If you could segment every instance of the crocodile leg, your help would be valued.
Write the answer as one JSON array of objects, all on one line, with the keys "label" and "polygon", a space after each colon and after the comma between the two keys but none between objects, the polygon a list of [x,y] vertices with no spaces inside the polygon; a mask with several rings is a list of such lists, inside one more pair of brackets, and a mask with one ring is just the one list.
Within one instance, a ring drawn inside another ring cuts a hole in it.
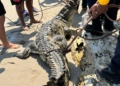
[{"label": "crocodile leg", "polygon": [[56,44],[57,44],[62,48],[66,48],[67,46],[67,41],[64,36],[60,35],[57,35],[53,37],[52,41]]},{"label": "crocodile leg", "polygon": [[35,42],[30,42],[32,43],[29,43],[27,47],[26,47],[22,53],[17,53],[17,55],[16,56],[21,59],[25,59],[29,57],[30,53],[39,54],[39,52],[37,51],[39,51],[37,46],[36,46]]}]

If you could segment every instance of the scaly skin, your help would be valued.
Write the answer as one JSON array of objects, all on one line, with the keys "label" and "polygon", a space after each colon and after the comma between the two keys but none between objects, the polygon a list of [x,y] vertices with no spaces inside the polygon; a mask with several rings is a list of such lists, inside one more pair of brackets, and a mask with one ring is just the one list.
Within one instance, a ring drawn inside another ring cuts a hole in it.
[{"label": "scaly skin", "polygon": [[[69,27],[72,23],[72,19],[74,14],[76,10],[77,4],[78,1],[79,3],[79,0],[74,0],[71,2],[70,0],[69,5],[64,6],[64,8],[60,11],[58,15],[50,21],[42,25],[38,32],[36,36],[36,38],[35,42],[30,43],[25,49],[23,53],[22,54],[18,54],[17,56],[22,59],[29,57],[30,53],[32,53],[39,54],[41,59],[49,65],[51,69],[51,73],[50,80],[47,84],[46,86],[68,86],[69,82],[69,80],[70,72],[69,71],[67,59],[66,60],[65,54],[61,49],[60,51],[61,46],[62,48],[66,48],[67,46],[67,40],[71,38],[70,30],[68,29]],[[51,51],[53,49],[57,49],[53,51]],[[51,52],[49,52],[50,50]]]}]

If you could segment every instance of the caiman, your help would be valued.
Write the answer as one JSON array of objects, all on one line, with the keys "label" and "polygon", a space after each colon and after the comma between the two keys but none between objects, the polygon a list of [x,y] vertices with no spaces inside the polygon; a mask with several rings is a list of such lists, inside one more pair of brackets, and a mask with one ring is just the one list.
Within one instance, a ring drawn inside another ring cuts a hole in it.
[{"label": "caiman", "polygon": [[29,57],[30,55],[30,53],[38,54],[42,60],[48,64],[50,66],[51,70],[51,74],[49,78],[49,80],[45,86],[68,86],[69,84],[70,71],[69,70],[68,62],[65,55],[66,53],[62,50],[65,49],[67,46],[67,39],[68,41],[71,37],[71,31],[69,29],[70,25],[71,27],[73,16],[74,14],[77,9],[77,7],[79,0],[70,0],[53,19],[47,22],[40,27],[37,33],[35,41],[28,44],[28,46],[24,49],[23,53],[19,53],[18,52],[17,57],[21,59],[25,59]]}]

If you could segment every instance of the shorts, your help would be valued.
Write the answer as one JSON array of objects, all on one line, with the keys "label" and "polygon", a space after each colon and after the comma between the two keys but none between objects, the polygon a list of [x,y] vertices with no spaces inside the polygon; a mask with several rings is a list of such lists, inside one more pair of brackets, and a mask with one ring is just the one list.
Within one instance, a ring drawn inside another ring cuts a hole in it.
[{"label": "shorts", "polygon": [[15,2],[12,0],[11,0],[11,4],[14,5],[20,4],[23,0],[20,0],[20,2]]},{"label": "shorts", "polygon": [[0,16],[4,15],[6,12],[4,7],[1,1],[0,2]]}]

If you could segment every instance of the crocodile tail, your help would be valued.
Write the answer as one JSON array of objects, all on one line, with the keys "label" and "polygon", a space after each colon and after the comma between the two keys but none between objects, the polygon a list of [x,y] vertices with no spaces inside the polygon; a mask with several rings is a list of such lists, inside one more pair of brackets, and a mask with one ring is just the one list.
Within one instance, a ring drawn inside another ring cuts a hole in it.
[{"label": "crocodile tail", "polygon": [[[58,81],[59,81],[58,84],[61,84],[57,86],[69,86],[70,73],[68,62],[67,58],[65,57],[64,57],[62,58],[65,66],[65,69],[64,73]],[[62,54],[62,53],[61,52],[61,54]]]},{"label": "crocodile tail", "polygon": [[67,71],[66,73],[64,73],[63,77],[62,75],[60,79],[56,80],[55,79],[51,79],[51,80],[46,83],[48,84],[43,86],[69,86],[69,79]]},{"label": "crocodile tail", "polygon": [[[49,60],[49,63],[51,64],[49,64],[51,68],[51,72],[50,81],[47,82],[47,86],[68,86],[69,85],[69,81],[70,73],[67,60],[65,56],[60,53],[58,53],[60,54],[56,53],[56,56],[55,55],[55,53],[52,52],[52,54],[54,54],[52,59],[50,56],[49,58],[52,60]],[[57,56],[59,57],[55,58]],[[60,52],[62,51],[57,51]]]},{"label": "crocodile tail", "polygon": [[47,82],[47,85],[44,86],[68,86],[69,85],[69,81],[68,74],[66,73],[62,76],[60,76],[62,77],[58,80],[53,79]]},{"label": "crocodile tail", "polygon": [[[65,65],[65,72],[62,78],[61,79],[62,83],[63,82],[63,86],[68,86],[69,85],[70,73],[69,67],[68,64],[68,60],[65,58],[63,58]],[[64,81],[62,81],[63,79]],[[61,84],[61,86],[62,86],[62,85]]]}]

